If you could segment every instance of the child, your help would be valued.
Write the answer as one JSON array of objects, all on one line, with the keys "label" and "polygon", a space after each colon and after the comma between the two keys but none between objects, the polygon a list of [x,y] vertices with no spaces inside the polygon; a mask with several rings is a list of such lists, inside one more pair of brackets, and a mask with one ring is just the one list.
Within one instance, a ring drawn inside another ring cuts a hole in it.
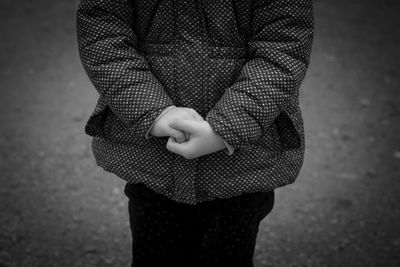
[{"label": "child", "polygon": [[132,235],[133,266],[251,266],[259,223],[272,209],[274,201],[274,189],[295,182],[303,163],[305,142],[302,117],[299,105],[299,88],[308,67],[313,35],[312,0],[176,0],[172,1],[146,0],[81,0],[77,15],[77,29],[80,57],[87,73],[100,95],[95,109],[85,126],[85,132],[93,137],[92,146],[97,165],[127,181],[125,192],[129,199],[129,210]]}]

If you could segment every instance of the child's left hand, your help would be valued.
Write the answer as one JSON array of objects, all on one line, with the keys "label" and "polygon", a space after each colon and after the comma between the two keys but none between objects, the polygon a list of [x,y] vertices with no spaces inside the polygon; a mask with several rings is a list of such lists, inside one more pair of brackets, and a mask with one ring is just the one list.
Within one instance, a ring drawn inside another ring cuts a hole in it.
[{"label": "child's left hand", "polygon": [[185,119],[181,120],[175,120],[169,124],[170,127],[183,132],[189,133],[190,137],[188,141],[180,143],[176,142],[173,137],[170,137],[167,143],[167,149],[174,153],[179,154],[188,159],[192,159],[224,149],[226,147],[222,137],[212,130],[210,124],[206,121],[202,121],[188,120]]}]

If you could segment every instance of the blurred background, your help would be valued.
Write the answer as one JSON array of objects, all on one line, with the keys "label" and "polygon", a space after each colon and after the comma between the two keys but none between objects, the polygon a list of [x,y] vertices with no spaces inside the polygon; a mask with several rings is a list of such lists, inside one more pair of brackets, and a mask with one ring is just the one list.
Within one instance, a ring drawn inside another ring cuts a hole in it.
[{"label": "blurred background", "polygon": [[[315,37],[311,65],[301,90],[301,99],[306,131],[306,159],[298,180],[293,184],[277,190],[275,209],[261,224],[254,258],[256,267],[283,266],[400,266],[400,68],[399,1],[373,1],[315,0]],[[43,266],[128,266],[130,261],[131,241],[128,219],[127,200],[122,191],[124,181],[96,166],[90,147],[91,138],[83,133],[84,126],[95,105],[98,95],[86,76],[79,61],[75,29],[75,14],[78,0],[39,0],[33,1],[1,0],[0,17],[0,170],[0,266],[38,267]]]}]

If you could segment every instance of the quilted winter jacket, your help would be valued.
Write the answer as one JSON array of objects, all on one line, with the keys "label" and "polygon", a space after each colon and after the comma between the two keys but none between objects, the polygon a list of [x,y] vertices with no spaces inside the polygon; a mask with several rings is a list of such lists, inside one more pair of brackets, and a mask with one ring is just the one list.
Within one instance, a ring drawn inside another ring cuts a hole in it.
[{"label": "quilted winter jacket", "polygon": [[[305,144],[302,114],[299,105],[299,88],[308,67],[313,37],[313,17],[311,0],[81,0],[77,15],[77,27],[79,50],[83,65],[99,95],[98,102],[85,127],[85,132],[93,137],[92,146],[97,165],[131,183],[143,183],[157,192],[179,202],[192,204],[217,198],[228,198],[246,192],[270,191],[295,181],[303,164]],[[223,150],[190,160],[166,150],[167,137],[145,139],[146,133],[157,116],[170,105],[193,108],[209,122],[213,130],[236,149],[232,155],[227,155]]]}]

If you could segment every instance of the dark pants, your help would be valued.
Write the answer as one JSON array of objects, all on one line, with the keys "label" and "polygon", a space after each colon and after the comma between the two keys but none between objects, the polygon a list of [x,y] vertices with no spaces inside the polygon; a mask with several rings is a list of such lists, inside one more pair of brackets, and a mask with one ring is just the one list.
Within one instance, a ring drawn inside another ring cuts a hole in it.
[{"label": "dark pants", "polygon": [[143,184],[128,184],[125,188],[125,193],[129,199],[129,211],[132,236],[132,250],[133,254],[132,267],[152,267],[165,266],[184,267],[205,267],[218,266],[241,267],[252,267],[256,239],[260,221],[271,211],[274,203],[274,192],[249,193],[227,199],[217,199],[192,205],[175,202],[162,195],[158,194]]}]

